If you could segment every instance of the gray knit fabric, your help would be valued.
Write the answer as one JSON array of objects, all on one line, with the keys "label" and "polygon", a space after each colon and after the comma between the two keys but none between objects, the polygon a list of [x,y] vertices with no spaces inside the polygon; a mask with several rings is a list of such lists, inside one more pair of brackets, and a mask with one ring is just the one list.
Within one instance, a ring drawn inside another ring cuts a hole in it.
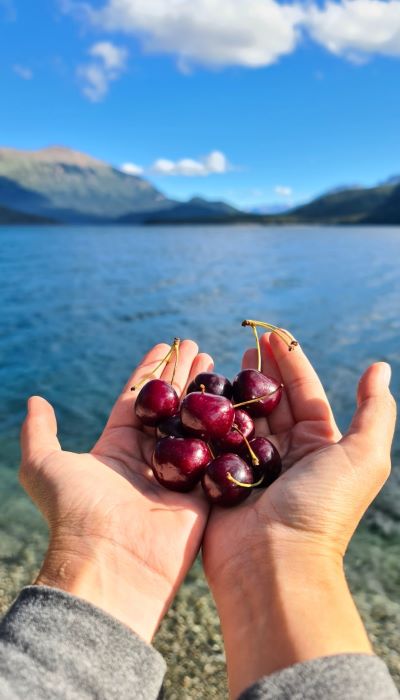
[{"label": "gray knit fabric", "polygon": [[[159,697],[166,666],[161,656],[126,627],[87,602],[56,589],[39,586],[25,588],[0,624],[0,700],[154,700]],[[288,668],[262,679],[241,695],[240,700],[399,700],[399,696],[384,663],[376,657],[364,655],[341,655],[318,659]],[[183,690],[180,699],[189,700]],[[204,698],[208,697],[205,683]]]},{"label": "gray knit fabric", "polygon": [[386,666],[378,657],[364,654],[344,654],[315,659],[301,664],[296,664],[281,671],[276,672],[262,679],[242,694],[238,700],[399,700],[399,695]]},{"label": "gray knit fabric", "polygon": [[85,601],[58,590],[42,586],[30,586],[25,588],[0,624],[0,700],[128,700],[155,700],[159,695],[165,671],[165,663],[157,651],[148,645],[121,623]]}]

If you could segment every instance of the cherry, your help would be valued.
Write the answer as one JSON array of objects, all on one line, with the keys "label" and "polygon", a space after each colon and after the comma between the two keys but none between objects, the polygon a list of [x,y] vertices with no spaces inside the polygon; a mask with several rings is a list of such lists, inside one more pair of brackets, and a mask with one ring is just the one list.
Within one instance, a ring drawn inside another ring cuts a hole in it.
[{"label": "cherry", "polygon": [[236,451],[242,447],[244,443],[244,439],[243,436],[249,440],[254,436],[255,428],[252,418],[243,409],[236,409],[232,428],[225,436],[216,442],[215,447],[220,452],[232,452]]},{"label": "cherry", "polygon": [[[233,506],[245,500],[250,494],[252,485],[254,481],[252,468],[243,460],[237,455],[232,453],[228,453],[213,459],[208,465],[202,480],[202,485],[208,499],[212,503],[227,507]],[[241,487],[241,483],[246,485]]]},{"label": "cherry", "polygon": [[280,476],[282,469],[282,462],[278,451],[272,443],[267,438],[261,437],[257,437],[249,441],[250,448],[260,463],[255,466],[254,459],[247,448],[247,451],[245,445],[241,451],[241,453],[246,462],[253,467],[254,479],[256,481],[263,477],[262,481],[259,487],[264,488],[269,486]]},{"label": "cherry", "polygon": [[137,397],[135,405],[136,415],[145,426],[155,426],[164,419],[172,416],[178,412],[179,408],[179,399],[177,394],[171,384],[159,379],[153,379],[143,386]]},{"label": "cherry", "polygon": [[152,469],[157,481],[169,490],[187,492],[193,489],[202,476],[207,465],[212,458],[209,448],[204,441],[194,438],[165,437],[157,442],[154,451],[152,461]]},{"label": "cherry", "polygon": [[179,413],[163,420],[158,424],[156,432],[158,438],[168,437],[168,436],[184,438],[189,436],[188,431],[184,427],[181,422]]},{"label": "cherry", "polygon": [[232,395],[232,384],[226,377],[217,373],[207,372],[203,372],[198,374],[195,378],[189,385],[187,389],[187,393],[197,392],[201,390],[203,385],[206,392],[211,394],[218,395],[231,399]]},{"label": "cherry", "polygon": [[[233,394],[235,403],[242,404],[246,411],[252,416],[256,417],[268,415],[279,403],[282,395],[282,386],[278,381],[271,377],[265,375],[255,369],[244,369],[237,374],[233,382]],[[255,402],[245,404],[261,396],[267,397]]]},{"label": "cherry", "polygon": [[187,395],[182,401],[180,414],[182,423],[186,429],[199,436],[204,435],[206,439],[217,440],[225,436],[231,428],[234,420],[235,411],[231,402],[225,397],[202,392],[195,392]]}]

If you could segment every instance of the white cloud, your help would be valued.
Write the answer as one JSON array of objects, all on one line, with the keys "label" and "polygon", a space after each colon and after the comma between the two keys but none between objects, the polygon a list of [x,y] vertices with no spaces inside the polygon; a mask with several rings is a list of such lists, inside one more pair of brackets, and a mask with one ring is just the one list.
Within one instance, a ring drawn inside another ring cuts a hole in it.
[{"label": "white cloud", "polygon": [[82,92],[88,99],[94,102],[101,101],[108,92],[110,83],[118,79],[125,68],[128,52],[126,48],[119,47],[109,42],[99,42],[90,47],[88,53],[92,58],[91,62],[78,66],[77,74],[82,84]]},{"label": "white cloud", "polygon": [[344,56],[357,62],[371,54],[379,54],[395,56],[400,56],[400,0],[343,0],[342,4],[329,0],[324,7],[310,6],[308,13],[307,22],[308,29],[314,40],[326,47],[332,53]]},{"label": "white cloud", "polygon": [[132,175],[140,175],[144,173],[166,176],[203,177],[213,174],[222,174],[234,169],[225,155],[219,151],[212,151],[207,155],[197,160],[190,158],[185,158],[175,161],[162,158],[157,159],[150,167],[145,168],[139,165],[129,162],[125,163],[120,166],[120,170],[125,173]]},{"label": "white cloud", "polygon": [[203,162],[204,166],[208,171],[210,173],[223,173],[232,168],[231,167],[226,157],[222,152],[218,151],[214,151],[204,158]]},{"label": "white cloud", "polygon": [[107,0],[100,9],[87,2],[68,0],[64,4],[64,10],[75,13],[80,19],[85,16],[87,21],[103,30],[125,32],[139,37],[146,51],[174,54],[186,73],[192,64],[220,67],[231,65],[258,67],[272,64],[282,56],[293,51],[299,38],[297,28],[305,13],[299,4],[280,4],[275,0],[196,0],[195,6],[192,0]]},{"label": "white cloud", "polygon": [[275,195],[276,194],[281,197],[288,198],[292,196],[293,192],[292,188],[288,186],[278,185],[274,188]]},{"label": "white cloud", "polygon": [[118,47],[110,42],[105,41],[97,43],[90,48],[88,52],[91,56],[98,58],[103,62],[106,69],[111,71],[116,70],[120,70],[124,68],[127,57],[127,49],[120,47]]},{"label": "white cloud", "polygon": [[125,173],[131,175],[135,175],[135,176],[143,174],[144,170],[144,168],[143,167],[133,163],[128,162],[126,163],[125,163],[120,166],[120,170]]},{"label": "white cloud", "polygon": [[185,158],[177,161],[173,161],[165,159],[159,159],[154,162],[150,169],[151,173],[168,176],[186,176],[190,177],[199,176],[203,177],[212,174],[223,174],[232,169],[232,167],[224,154],[219,151],[214,151],[199,160],[195,160],[190,158]]},{"label": "white cloud", "polygon": [[31,80],[33,77],[33,72],[29,67],[18,64],[14,64],[13,69],[14,73],[24,80]]},{"label": "white cloud", "polygon": [[189,74],[195,64],[210,67],[222,67],[236,65],[252,68],[270,65],[286,54],[294,52],[303,34],[307,33],[311,38],[331,52],[356,62],[361,62],[374,54],[400,56],[400,0],[325,0],[325,4],[312,0],[295,0],[280,3],[276,0],[178,0],[103,0],[100,6],[92,0],[59,0],[65,12],[76,14],[77,19],[109,32],[123,32],[139,39],[145,51],[174,55],[179,71]]}]

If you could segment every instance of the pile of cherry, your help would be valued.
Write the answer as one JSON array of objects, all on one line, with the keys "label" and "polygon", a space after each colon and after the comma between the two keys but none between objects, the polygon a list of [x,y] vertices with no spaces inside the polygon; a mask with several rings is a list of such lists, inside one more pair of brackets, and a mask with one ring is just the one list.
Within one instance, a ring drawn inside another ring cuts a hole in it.
[{"label": "pile of cherry", "polygon": [[[298,344],[287,332],[269,324],[257,321],[244,321],[242,325],[251,327],[255,335],[258,354],[258,369],[242,369],[231,382],[223,375],[212,372],[199,373],[188,387],[185,396],[181,401],[172,385],[179,356],[179,339],[175,339],[167,355],[159,364],[157,368],[167,363],[175,356],[175,368],[171,383],[158,379],[150,379],[141,389],[136,399],[135,406],[136,415],[144,426],[156,427],[157,440],[152,459],[152,470],[157,481],[166,488],[174,491],[189,492],[200,482],[209,501],[220,506],[232,506],[240,503],[250,495],[252,488],[266,488],[278,478],[282,469],[281,458],[276,448],[267,438],[255,435],[255,418],[268,416],[278,405],[282,395],[283,385],[261,372],[261,355],[257,326],[266,328],[280,336],[291,351]],[[132,389],[136,391],[148,376]]]}]

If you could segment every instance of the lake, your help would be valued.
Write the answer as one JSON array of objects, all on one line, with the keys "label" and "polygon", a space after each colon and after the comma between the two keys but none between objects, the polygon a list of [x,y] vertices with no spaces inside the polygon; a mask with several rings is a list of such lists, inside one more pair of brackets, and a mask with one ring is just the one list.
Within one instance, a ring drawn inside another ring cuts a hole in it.
[{"label": "lake", "polygon": [[[203,350],[214,356],[218,370],[231,376],[238,370],[243,350],[253,343],[251,331],[240,327],[243,317],[260,319],[289,328],[307,351],[324,381],[340,426],[345,428],[352,414],[357,381],[364,368],[374,360],[387,360],[393,367],[392,391],[400,396],[400,228],[314,227],[272,228],[252,227],[30,227],[0,228],[0,409],[0,560],[2,593],[19,587],[34,570],[44,546],[45,532],[42,522],[17,485],[18,434],[28,396],[37,392],[51,401],[57,410],[62,445],[69,450],[89,449],[100,432],[115,397],[144,352],[157,341],[171,342],[174,336],[194,338]],[[395,546],[400,527],[399,483],[395,473],[371,517],[370,532],[385,547]],[[400,439],[397,435],[394,448],[394,464],[400,464]],[[384,594],[391,596],[383,580],[379,583]]]}]

